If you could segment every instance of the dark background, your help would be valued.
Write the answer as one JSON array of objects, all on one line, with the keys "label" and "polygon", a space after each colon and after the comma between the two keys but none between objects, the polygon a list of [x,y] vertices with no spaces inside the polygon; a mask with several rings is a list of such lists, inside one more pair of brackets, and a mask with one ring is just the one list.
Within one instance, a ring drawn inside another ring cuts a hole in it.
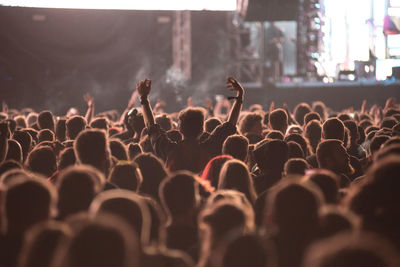
[{"label": "dark background", "polygon": [[[189,95],[196,95],[196,99],[202,99],[210,91],[224,85],[224,78],[227,73],[226,67],[229,53],[228,18],[230,12],[191,12],[192,20],[192,64],[193,78],[191,82],[183,87],[179,85],[174,76],[166,76],[167,70],[172,66],[172,33],[173,11],[137,11],[103,10],[55,9],[9,7],[0,7],[0,99],[6,101],[10,107],[20,108],[28,106],[39,110],[47,108],[57,113],[64,113],[71,106],[77,106],[82,112],[86,108],[82,95],[89,91],[95,97],[97,111],[115,108],[122,110],[126,105],[132,91],[139,80],[149,77],[153,79],[152,101],[161,98],[168,101],[170,109],[176,110],[176,105],[182,106]],[[169,17],[169,22],[163,23],[158,22],[159,17]]]}]

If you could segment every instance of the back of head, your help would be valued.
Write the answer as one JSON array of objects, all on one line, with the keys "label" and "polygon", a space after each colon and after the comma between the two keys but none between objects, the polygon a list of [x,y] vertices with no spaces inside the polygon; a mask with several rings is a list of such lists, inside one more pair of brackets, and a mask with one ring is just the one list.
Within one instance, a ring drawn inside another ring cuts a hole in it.
[{"label": "back of head", "polygon": [[256,113],[249,113],[245,115],[244,115],[242,119],[240,121],[239,129],[242,134],[251,133],[257,134],[261,135],[262,131],[261,124],[262,126],[262,117],[260,114]]},{"label": "back of head", "polygon": [[223,144],[222,150],[222,154],[225,154],[230,155],[237,159],[245,162],[248,154],[249,147],[249,142],[247,138],[241,135],[232,135],[227,138]]},{"label": "back of head", "polygon": [[109,181],[114,184],[118,186],[119,188],[129,190],[135,192],[137,192],[139,189],[143,179],[139,168],[137,164],[135,163],[118,163],[112,170],[109,177]]},{"label": "back of head", "polygon": [[313,170],[313,171],[308,177],[309,180],[317,185],[320,189],[324,197],[326,203],[335,204],[338,202],[339,198],[339,180],[340,178],[334,173],[330,171],[320,169],[322,170]]},{"label": "back of head", "polygon": [[316,153],[318,164],[320,168],[327,168],[328,164],[328,163],[332,162],[332,159],[334,152],[338,151],[339,148],[343,146],[343,142],[337,139],[332,139],[323,141],[318,145]]},{"label": "back of head", "polygon": [[309,140],[314,152],[315,152],[316,148],[316,147],[320,141],[322,136],[322,129],[321,125],[318,121],[314,120],[307,122],[305,129],[305,135]]},{"label": "back of head", "polygon": [[58,222],[52,221],[41,223],[36,225],[29,229],[25,236],[23,245],[20,254],[18,267],[35,267],[39,266],[44,267],[50,267],[56,251],[57,247],[68,240],[72,234],[71,230],[66,224]]},{"label": "back of head", "polygon": [[289,141],[288,143],[287,141],[288,149],[288,158],[305,158],[304,152],[299,144],[293,141]]},{"label": "back of head", "polygon": [[30,134],[24,131],[20,131],[18,130],[14,132],[13,139],[17,141],[21,146],[23,154],[23,160],[25,161],[26,158],[31,148],[32,144],[32,138]]},{"label": "back of head", "polygon": [[57,196],[56,192],[52,185],[44,180],[43,178],[21,176],[14,179],[7,186],[5,201],[5,216],[7,223],[7,233],[21,233],[28,229],[31,226],[41,221],[47,220],[51,216]]},{"label": "back of head", "polygon": [[116,157],[119,160],[128,160],[128,154],[126,146],[118,139],[111,139],[110,141],[109,139],[109,144],[112,156]]},{"label": "back of head", "polygon": [[307,139],[303,137],[303,135],[295,133],[294,133],[286,135],[284,141],[287,141],[285,142],[293,141],[299,144],[301,147],[305,156],[307,157],[308,156],[311,154],[310,147],[309,143]]},{"label": "back of head", "polygon": [[381,121],[380,128],[388,128],[390,129],[395,126],[398,122],[394,117],[387,117],[385,118]]},{"label": "back of head", "polygon": [[94,215],[100,213],[110,213],[119,216],[124,219],[135,233],[137,233],[144,245],[148,244],[149,240],[151,221],[150,212],[148,207],[142,198],[142,197],[130,191],[118,189],[113,189],[100,193],[93,201],[90,207],[90,213]]},{"label": "back of head", "polygon": [[286,111],[282,109],[275,109],[275,110],[269,113],[269,123],[272,129],[280,131],[284,134],[285,134],[288,126],[288,117]]},{"label": "back of head", "polygon": [[321,118],[319,114],[316,112],[309,112],[311,113],[307,113],[304,118],[304,124],[302,125],[307,125],[310,121],[315,120],[319,122],[321,122]]},{"label": "back of head", "polygon": [[96,129],[101,129],[106,131],[108,130],[108,126],[109,124],[107,118],[103,117],[99,117],[101,118],[96,118],[92,121],[90,123],[90,127]]},{"label": "back of head", "polygon": [[104,131],[100,130],[83,130],[77,137],[74,143],[75,154],[77,159],[78,163],[91,165],[96,168],[105,173],[109,172],[108,171],[110,154],[109,151],[109,145]]},{"label": "back of head", "polygon": [[55,136],[58,141],[62,142],[66,140],[66,123],[67,119],[65,118],[59,118],[56,124],[55,132]]},{"label": "back of head", "polygon": [[205,122],[205,130],[210,133],[213,132],[214,129],[221,124],[222,124],[222,121],[216,117],[214,117],[207,119]]},{"label": "back of head", "polygon": [[342,121],[336,118],[330,118],[325,121],[323,125],[322,130],[323,138],[326,139],[337,139],[343,141],[345,132],[344,129],[344,125]]},{"label": "back of head", "polygon": [[102,215],[85,224],[73,237],[66,250],[66,254],[64,259],[59,259],[65,264],[57,266],[74,267],[139,267],[140,249],[138,239],[136,235],[123,220],[118,217],[109,215]]},{"label": "back of head", "polygon": [[288,158],[288,147],[285,141],[277,140],[266,140],[264,143],[263,141],[258,144],[253,152],[257,164],[262,171],[269,171],[278,172],[282,173],[284,165]]},{"label": "back of head", "polygon": [[386,141],[390,139],[390,137],[386,135],[375,135],[372,139],[369,147],[370,149],[370,153],[373,155],[377,152]]},{"label": "back of head", "polygon": [[86,119],[81,116],[77,115],[68,119],[66,123],[66,129],[68,138],[72,140],[75,140],[78,135],[81,131],[85,130],[86,124]]},{"label": "back of head", "polygon": [[222,167],[225,162],[231,159],[233,159],[233,157],[229,155],[221,155],[213,158],[209,161],[204,169],[202,174],[201,177],[203,180],[209,181],[211,185],[215,188],[217,188],[219,183],[219,178],[220,172]]},{"label": "back of head", "polygon": [[180,112],[179,116],[180,130],[181,131],[185,138],[196,138],[203,132],[204,115],[203,111],[199,108],[188,108]]},{"label": "back of head", "polygon": [[276,130],[272,130],[268,132],[265,138],[270,139],[284,140],[284,136],[282,132]]},{"label": "back of head", "polygon": [[346,128],[349,130],[350,134],[350,138],[351,144],[353,144],[357,142],[359,138],[359,134],[357,125],[355,121],[351,120],[347,120],[343,122]]},{"label": "back of head", "polygon": [[226,162],[223,166],[221,170],[220,175],[218,189],[233,189],[238,191],[244,193],[250,202],[254,204],[256,196],[253,185],[248,168],[244,163],[235,159],[233,159]]},{"label": "back of head", "polygon": [[73,166],[66,169],[60,173],[57,181],[59,197],[58,205],[59,213],[59,218],[63,219],[69,215],[87,210],[94,197],[103,188],[105,177],[97,170],[92,167],[80,165],[82,166]]},{"label": "back of head", "polygon": [[128,146],[128,155],[130,160],[133,160],[135,157],[143,152],[141,146],[137,143],[130,143]]},{"label": "back of head", "polygon": [[185,171],[180,171],[173,174],[164,180],[160,185],[159,192],[160,198],[162,205],[165,210],[171,217],[184,216],[188,214],[194,210],[197,205],[198,191],[196,182],[194,177],[192,173]]},{"label": "back of head", "polygon": [[305,175],[306,170],[309,168],[308,162],[301,158],[294,158],[290,159],[286,162],[284,167],[284,171],[286,174],[287,175]]},{"label": "back of head", "polygon": [[32,171],[40,174],[45,176],[46,177],[50,177],[57,169],[57,161],[56,156],[53,150],[50,146],[41,146],[32,150],[29,154],[27,158],[26,164],[28,169]]},{"label": "back of head", "polygon": [[214,241],[218,241],[227,234],[231,233],[234,231],[238,231],[241,233],[251,233],[254,229],[254,212],[250,209],[246,209],[242,206],[236,202],[228,200],[220,200],[208,208],[203,210],[199,217],[200,227],[204,229],[205,228],[209,228]]},{"label": "back of head", "polygon": [[75,165],[76,161],[76,158],[74,149],[71,147],[65,149],[60,153],[59,160],[58,169],[61,170],[62,170],[70,166]]},{"label": "back of head", "polygon": [[6,156],[5,160],[14,160],[18,162],[22,162],[22,157],[23,159],[22,152],[22,148],[20,144],[15,140],[11,139],[8,139],[8,147]]},{"label": "back of head", "polygon": [[50,110],[46,110],[41,112],[40,112],[38,116],[38,124],[40,129],[48,129],[54,132],[55,131],[55,127],[53,115]]},{"label": "back of head", "polygon": [[307,113],[311,112],[311,107],[306,103],[301,103],[297,105],[294,110],[294,117],[297,122],[302,126],[304,123],[304,118]]},{"label": "back of head", "polygon": [[156,123],[160,125],[163,130],[168,131],[172,129],[172,121],[170,117],[166,114],[164,114],[157,116],[155,119]]},{"label": "back of head", "polygon": [[43,129],[39,131],[38,136],[38,141],[39,143],[45,141],[49,141],[51,142],[55,140],[55,136],[53,132],[51,130],[47,129]]},{"label": "back of head", "polygon": [[324,103],[320,101],[317,101],[312,104],[313,111],[317,112],[320,116],[323,122],[324,120],[325,122],[326,117],[326,113],[327,113],[325,104]]},{"label": "back of head", "polygon": [[158,200],[159,198],[159,186],[161,182],[167,175],[167,171],[164,166],[161,160],[157,158],[157,157],[150,153],[142,153],[135,157],[133,161],[138,165],[142,175],[143,179],[142,184],[140,188],[140,192],[144,194],[148,194]]},{"label": "back of head", "polygon": [[295,181],[290,180],[288,181],[283,181],[274,188],[271,192],[268,203],[272,206],[268,209],[272,214],[272,217],[279,228],[279,231],[283,233],[289,233],[298,232],[299,236],[303,234],[315,234],[318,224],[318,210],[322,202],[322,197],[317,189],[307,184],[301,184]]},{"label": "back of head", "polygon": [[367,233],[363,233],[347,232],[321,241],[312,245],[306,254],[303,263],[303,267],[334,267],[338,266],[345,267],[363,266],[380,267],[391,267],[398,266],[399,262],[398,254],[394,251],[393,247],[384,240],[377,236]]},{"label": "back of head", "polygon": [[24,116],[23,115],[19,115],[15,117],[14,118],[15,122],[16,121],[17,126],[21,128],[25,128],[27,127],[27,123]]},{"label": "back of head", "polygon": [[[17,161],[13,160],[6,160],[0,163],[0,177],[5,173],[11,170],[17,169],[22,170],[23,167],[21,163]],[[0,181],[1,183],[1,179]]]}]

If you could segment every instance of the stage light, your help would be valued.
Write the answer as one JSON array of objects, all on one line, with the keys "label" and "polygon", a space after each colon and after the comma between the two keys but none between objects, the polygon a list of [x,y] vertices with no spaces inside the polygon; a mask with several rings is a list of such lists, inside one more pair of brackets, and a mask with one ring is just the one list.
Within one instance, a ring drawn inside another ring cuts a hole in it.
[{"label": "stage light", "polygon": [[127,1],[127,0],[99,1],[66,0],[0,0],[0,5],[7,6],[20,6],[29,7],[52,8],[61,8],[84,9],[103,9],[126,10],[207,10],[230,11],[236,10],[236,0],[220,0],[216,1],[212,0],[201,0],[203,1],[191,0],[182,1],[180,0],[171,0],[167,1],[163,0],[149,0],[143,1],[133,0]]}]

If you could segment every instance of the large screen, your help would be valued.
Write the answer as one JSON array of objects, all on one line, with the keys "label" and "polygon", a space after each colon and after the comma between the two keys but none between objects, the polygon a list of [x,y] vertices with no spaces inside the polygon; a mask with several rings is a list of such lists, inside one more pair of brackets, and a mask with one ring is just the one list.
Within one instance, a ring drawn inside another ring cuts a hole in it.
[{"label": "large screen", "polygon": [[184,0],[186,1],[178,0],[148,0],[144,1],[134,0],[113,0],[109,1],[101,0],[97,1],[81,0],[0,0],[0,5],[7,6],[41,7],[42,8],[66,8],[89,9],[105,9],[128,10],[209,10],[232,11],[236,9],[236,0],[200,0],[202,1],[194,0]]}]

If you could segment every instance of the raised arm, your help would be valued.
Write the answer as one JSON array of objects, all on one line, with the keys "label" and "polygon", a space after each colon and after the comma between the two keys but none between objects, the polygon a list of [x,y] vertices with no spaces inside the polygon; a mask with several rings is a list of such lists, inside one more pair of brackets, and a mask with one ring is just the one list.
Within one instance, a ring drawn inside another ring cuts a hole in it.
[{"label": "raised arm", "polygon": [[237,124],[239,116],[241,111],[244,95],[244,89],[240,83],[234,78],[233,77],[229,77],[228,76],[226,85],[229,90],[238,92],[237,93],[233,106],[229,114],[228,119],[227,121],[235,125]]},{"label": "raised arm", "polygon": [[86,113],[85,118],[88,124],[90,124],[91,121],[94,116],[94,100],[93,96],[92,96],[88,93],[86,93],[83,97],[88,106],[87,112]]},{"label": "raised arm", "polygon": [[139,82],[136,87],[139,95],[142,108],[143,115],[146,127],[150,128],[149,127],[155,124],[154,116],[148,98],[148,96],[151,90],[151,81],[150,79],[146,79]]}]

